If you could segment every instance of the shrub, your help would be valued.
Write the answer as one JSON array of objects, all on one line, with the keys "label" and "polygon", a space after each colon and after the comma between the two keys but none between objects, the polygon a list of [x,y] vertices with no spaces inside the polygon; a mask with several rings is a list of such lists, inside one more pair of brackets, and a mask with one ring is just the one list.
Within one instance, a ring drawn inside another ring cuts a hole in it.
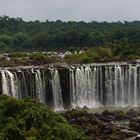
[{"label": "shrub", "polygon": [[0,96],[0,139],[3,140],[31,140],[59,140],[63,139],[64,140],[85,140],[89,139],[85,137],[84,133],[69,125],[67,121],[61,116],[55,113],[49,109],[49,108],[42,104],[30,99],[20,100],[15,99],[15,98],[4,96]]}]

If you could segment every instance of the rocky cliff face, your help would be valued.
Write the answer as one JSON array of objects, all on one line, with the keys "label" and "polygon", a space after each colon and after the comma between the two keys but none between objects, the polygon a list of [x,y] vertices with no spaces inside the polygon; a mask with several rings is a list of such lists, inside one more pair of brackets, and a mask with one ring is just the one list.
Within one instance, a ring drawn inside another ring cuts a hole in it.
[{"label": "rocky cliff face", "polygon": [[8,68],[0,68],[0,94],[6,94],[10,96],[14,96],[18,98],[22,98],[31,97],[49,105],[55,110],[62,110],[66,108],[75,107],[80,107],[87,106],[88,108],[92,108],[102,106],[111,106],[116,107],[131,106],[135,106],[139,105],[140,97],[140,66],[136,64],[124,64],[122,63],[118,64],[98,64],[86,65],[64,66],[65,65],[58,66],[36,67],[30,67]]}]

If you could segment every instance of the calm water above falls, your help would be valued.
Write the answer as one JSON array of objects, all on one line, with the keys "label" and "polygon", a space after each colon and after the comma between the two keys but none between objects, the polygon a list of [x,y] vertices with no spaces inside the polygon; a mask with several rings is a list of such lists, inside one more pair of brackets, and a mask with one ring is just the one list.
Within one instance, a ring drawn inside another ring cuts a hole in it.
[{"label": "calm water above falls", "polygon": [[94,108],[102,106],[116,107],[135,106],[140,105],[140,66],[138,65],[124,64],[126,65],[118,64],[101,64],[95,65],[88,65],[52,67],[24,68],[6,69],[1,69],[0,72],[1,73],[0,80],[0,90],[2,94],[5,94],[10,96],[14,96],[18,98],[22,98],[31,97],[38,100],[43,103],[45,103],[52,107],[55,111],[59,111],[67,108],[71,108],[87,106],[89,108]]}]

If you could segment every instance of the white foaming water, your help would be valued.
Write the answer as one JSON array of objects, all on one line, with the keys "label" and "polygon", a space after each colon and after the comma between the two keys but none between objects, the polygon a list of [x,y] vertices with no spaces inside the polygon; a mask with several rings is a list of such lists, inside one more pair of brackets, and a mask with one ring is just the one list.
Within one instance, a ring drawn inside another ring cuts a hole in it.
[{"label": "white foaming water", "polygon": [[2,70],[1,72],[2,76],[2,94],[10,95],[9,94],[9,90],[8,81],[6,77],[6,71]]},{"label": "white foaming water", "polygon": [[115,80],[114,78],[115,82],[115,106],[124,106],[123,101],[123,93],[124,95],[123,90],[123,81],[122,77],[123,79],[122,70],[120,66],[115,66]]},{"label": "white foaming water", "polygon": [[75,84],[75,80],[74,76],[75,78],[74,73],[74,68],[71,68],[70,71],[70,98],[71,106],[74,107],[75,107],[76,101],[76,94]]},{"label": "white foaming water", "polygon": [[112,101],[113,97],[113,75],[112,68],[110,65],[109,67],[105,67],[105,90],[106,98],[107,102],[106,100],[108,106],[114,105],[113,104],[113,99]]},{"label": "white foaming water", "polygon": [[52,84],[53,96],[54,110],[56,111],[60,111],[64,110],[63,105],[63,101],[61,91],[60,80],[59,76],[58,71],[57,69],[53,69],[52,71],[51,69],[51,73],[52,81],[51,79]]},{"label": "white foaming water", "polygon": [[82,107],[86,106],[90,108],[95,108],[101,105],[116,107],[135,106],[139,105],[139,100],[138,95],[140,91],[139,90],[138,83],[140,83],[140,78],[138,78],[138,67],[136,66],[126,65],[128,66],[121,66],[118,65],[114,66],[104,66],[104,71],[101,66],[99,66],[92,68],[88,66],[84,67],[82,66],[78,68],[72,69],[70,69],[70,89],[71,101],[72,107]]},{"label": "white foaming water", "polygon": [[45,103],[45,89],[44,88],[46,87],[43,86],[44,82],[43,84],[43,79],[41,77],[41,71],[40,70],[36,70],[34,71],[35,75],[36,89],[36,93],[40,102],[43,103]]},{"label": "white foaming water", "polygon": [[15,97],[16,97],[16,92],[17,92],[16,88],[17,90],[16,84],[16,80],[14,76],[14,74],[9,71],[7,71],[7,75],[9,76],[10,80],[10,88],[9,88],[11,92],[11,95]]},{"label": "white foaming water", "polygon": [[70,91],[71,99],[71,103],[73,107],[82,107],[86,106],[90,108],[97,107],[98,105],[98,101],[96,99],[96,91],[95,87],[96,83],[96,68],[94,68],[93,72],[90,67],[85,67],[87,68],[80,67],[82,68],[76,68],[75,72],[75,76],[74,73],[74,72],[71,68],[70,83]]},{"label": "white foaming water", "polygon": [[137,87],[137,77],[138,79],[137,74],[137,67],[134,67],[134,106],[137,106],[138,105],[137,100],[137,92],[138,94]]},{"label": "white foaming water", "polygon": [[16,97],[17,93],[16,95],[17,91],[17,81],[14,75],[14,74],[9,71],[1,71],[2,75],[2,93],[7,95]]},{"label": "white foaming water", "polygon": [[[140,65],[116,65],[87,65],[81,66],[69,67],[69,77],[63,77],[65,78],[59,76],[59,72],[57,68],[49,68],[39,69],[41,68],[22,70],[13,71],[7,70],[0,70],[1,74],[1,88],[2,93],[10,96],[14,96],[18,98],[25,98],[29,96],[34,97],[32,98],[37,98],[40,102],[45,103],[50,100],[50,104],[51,104],[55,111],[62,111],[67,104],[65,100],[63,105],[63,100],[70,97],[70,104],[73,108],[86,106],[89,108],[96,108],[102,106],[116,107],[135,106],[139,105],[140,101]],[[61,89],[61,86],[65,86],[64,83],[69,84],[65,87],[69,87]],[[64,91],[67,93],[64,96]],[[65,66],[63,70],[65,73]],[[67,76],[67,73],[63,75]],[[64,89],[63,92],[61,90]],[[62,92],[63,96],[62,98]]]}]

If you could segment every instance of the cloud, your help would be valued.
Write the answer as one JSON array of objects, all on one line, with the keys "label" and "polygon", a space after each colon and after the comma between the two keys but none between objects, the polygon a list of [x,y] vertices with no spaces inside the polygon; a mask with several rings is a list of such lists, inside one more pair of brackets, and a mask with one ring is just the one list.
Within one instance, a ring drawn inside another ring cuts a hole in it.
[{"label": "cloud", "polygon": [[135,20],[139,20],[140,18],[140,7],[139,9],[140,4],[140,0],[0,0],[0,14],[3,15],[7,15],[11,17],[21,17],[25,20],[42,20],[42,21],[47,19],[51,20],[55,20],[59,19],[67,21],[70,20],[82,21],[80,20],[89,21],[95,20],[100,21],[104,21]]}]

